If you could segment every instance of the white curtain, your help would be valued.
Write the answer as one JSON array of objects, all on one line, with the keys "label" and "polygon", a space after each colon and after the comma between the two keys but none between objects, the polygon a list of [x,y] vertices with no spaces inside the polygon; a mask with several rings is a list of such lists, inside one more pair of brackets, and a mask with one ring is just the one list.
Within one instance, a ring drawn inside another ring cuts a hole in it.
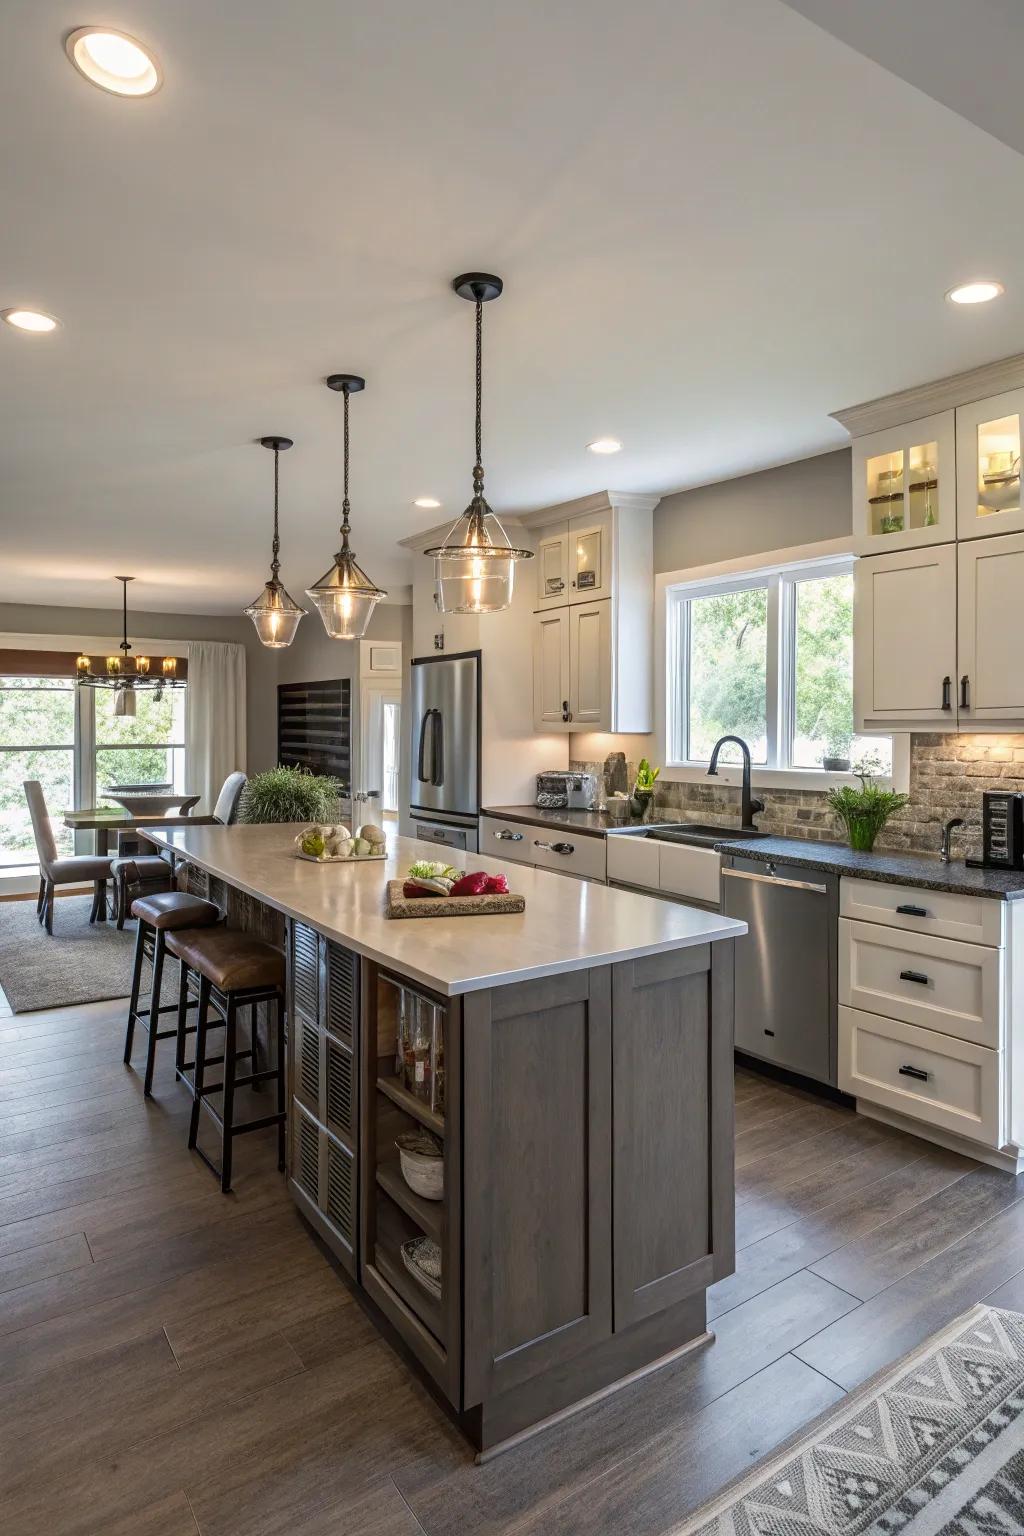
[{"label": "white curtain", "polygon": [[217,797],[225,779],[232,772],[246,769],[246,672],[244,648],[238,644],[194,640],[188,644],[188,683],[186,693],[186,774],[189,792],[202,795],[193,814],[212,814]]}]

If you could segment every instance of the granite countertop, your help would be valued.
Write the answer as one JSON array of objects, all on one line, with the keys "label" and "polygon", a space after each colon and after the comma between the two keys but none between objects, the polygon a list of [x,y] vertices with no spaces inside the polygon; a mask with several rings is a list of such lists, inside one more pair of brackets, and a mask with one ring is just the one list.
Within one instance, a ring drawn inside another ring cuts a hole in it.
[{"label": "granite countertop", "polygon": [[485,807],[480,814],[507,821],[539,826],[555,827],[580,834],[601,837],[632,826],[639,827],[642,823],[638,820],[614,820],[603,811],[593,810],[546,809],[532,805]]},{"label": "granite countertop", "polygon": [[1024,871],[973,868],[960,861],[952,860],[945,864],[935,857],[920,854],[891,852],[864,853],[855,851],[844,845],[778,837],[769,837],[748,841],[728,841],[717,845],[717,851],[764,861],[776,860],[805,868],[868,879],[960,894],[1010,900],[1024,899]]},{"label": "granite countertop", "polygon": [[455,995],[741,936],[747,925],[719,914],[666,903],[658,899],[476,854],[459,856],[467,868],[508,872],[513,889],[527,900],[523,914],[398,920],[385,917],[385,882],[402,877],[414,860],[438,858],[438,845],[399,837],[390,838],[386,860],[349,864],[317,864],[295,857],[294,838],[301,824],[189,827],[186,820],[181,827],[146,830],[148,838],[264,904],[311,927],[360,954],[444,995]]}]

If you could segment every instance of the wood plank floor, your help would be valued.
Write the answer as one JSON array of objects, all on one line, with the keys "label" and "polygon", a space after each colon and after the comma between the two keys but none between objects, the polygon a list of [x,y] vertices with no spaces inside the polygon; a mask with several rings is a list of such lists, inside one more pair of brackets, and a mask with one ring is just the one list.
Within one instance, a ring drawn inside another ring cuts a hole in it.
[{"label": "wood plank floor", "polygon": [[0,1001],[0,1528],[6,1536],[460,1536],[669,1532],[696,1505],[863,1379],[981,1298],[1024,1307],[1024,1178],[1016,1180],[745,1070],[736,1072],[738,1270],[710,1294],[715,1342],[481,1467],[431,1399],[365,1318],[292,1209],[276,1169],[272,1135],[244,1138],[236,1153],[236,1192],[227,1199],[185,1146],[186,1098],[169,1070],[171,1043],[162,1044],[155,1098],[145,1103],[138,1075],[120,1065],[124,1003],[106,1003],[13,1017]]}]

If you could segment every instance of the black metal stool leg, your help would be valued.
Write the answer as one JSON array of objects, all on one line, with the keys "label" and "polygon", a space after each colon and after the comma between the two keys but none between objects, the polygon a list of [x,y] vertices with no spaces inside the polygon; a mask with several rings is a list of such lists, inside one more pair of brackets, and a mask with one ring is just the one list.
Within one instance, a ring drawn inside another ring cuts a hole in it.
[{"label": "black metal stool leg", "polygon": [[39,889],[37,900],[37,917],[40,923],[42,923],[45,897],[46,885],[45,879],[41,876],[40,878]]},{"label": "black metal stool leg", "polygon": [[180,1074],[185,1068],[188,995],[188,968],[184,962],[179,960],[179,982],[175,1060],[176,1073]]},{"label": "black metal stool leg", "polygon": [[196,1035],[193,1098],[188,1139],[189,1149],[195,1149],[197,1140],[202,1095],[204,1084],[204,1072],[207,1042],[207,1019],[210,997],[210,981],[202,975],[200,981]]},{"label": "black metal stool leg", "polygon": [[115,885],[116,901],[116,924],[119,931],[123,929],[128,914],[127,885],[126,870],[119,869]]},{"label": "black metal stool leg", "polygon": [[222,1130],[222,1156],[221,1189],[225,1194],[231,1187],[233,1136],[234,1095],[237,1057],[237,1006],[234,995],[229,993],[227,999],[223,1072]]},{"label": "black metal stool leg", "polygon": [[[253,1002],[250,1006],[250,1025],[251,1071],[257,1075],[261,1070],[261,1044],[259,1034],[259,1002]],[[263,1084],[258,1082],[253,1084],[253,1092],[260,1093],[263,1089]],[[268,1046],[269,1044],[269,1023],[268,1025]]]},{"label": "black metal stool leg", "polygon": [[275,999],[276,1023],[277,1112],[282,1117],[278,1126],[278,1169],[283,1172],[286,1166],[286,1123],[284,1118],[286,1110],[284,1005],[280,992]]},{"label": "black metal stool leg", "polygon": [[147,1097],[151,1096],[156,1054],[163,967],[166,940],[164,929],[157,929],[155,933],[151,983],[151,991],[146,1066],[144,1084],[144,1093]]},{"label": "black metal stool leg", "polygon": [[144,955],[145,932],[146,926],[140,919],[138,926],[133,968],[124,1056],[124,1064],[130,1064],[138,1006]]}]

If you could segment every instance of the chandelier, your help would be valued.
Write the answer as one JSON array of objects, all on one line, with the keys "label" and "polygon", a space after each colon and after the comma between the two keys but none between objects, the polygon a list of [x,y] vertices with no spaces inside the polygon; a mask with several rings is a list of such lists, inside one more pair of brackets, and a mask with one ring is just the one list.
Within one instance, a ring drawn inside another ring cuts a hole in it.
[{"label": "chandelier", "polygon": [[76,681],[80,686],[111,689],[116,691],[114,714],[120,716],[134,716],[136,712],[136,694],[142,690],[153,691],[158,699],[166,688],[181,688],[185,686],[184,680],[177,677],[177,657],[167,656],[160,659],[160,670],[155,673],[151,670],[152,658],[144,655],[131,657],[132,648],[127,636],[127,585],[134,577],[119,575],[115,579],[122,583],[123,638],[119,646],[121,656],[106,656],[103,671],[94,671],[91,658],[81,653],[76,660]]}]

